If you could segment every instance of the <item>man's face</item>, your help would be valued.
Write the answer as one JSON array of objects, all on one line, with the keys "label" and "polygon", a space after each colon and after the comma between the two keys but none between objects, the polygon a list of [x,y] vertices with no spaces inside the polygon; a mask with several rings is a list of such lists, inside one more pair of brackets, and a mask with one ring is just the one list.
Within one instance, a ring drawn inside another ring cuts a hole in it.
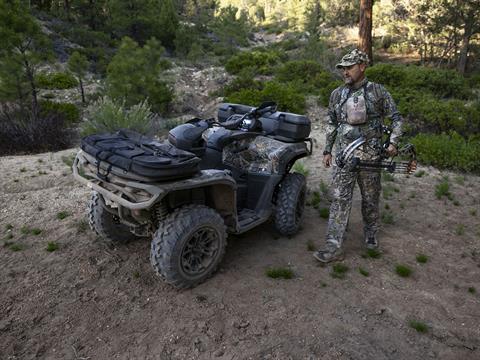
[{"label": "man's face", "polygon": [[366,67],[366,65],[364,64],[357,64],[346,67],[343,67],[342,70],[345,85],[352,85],[363,79]]}]

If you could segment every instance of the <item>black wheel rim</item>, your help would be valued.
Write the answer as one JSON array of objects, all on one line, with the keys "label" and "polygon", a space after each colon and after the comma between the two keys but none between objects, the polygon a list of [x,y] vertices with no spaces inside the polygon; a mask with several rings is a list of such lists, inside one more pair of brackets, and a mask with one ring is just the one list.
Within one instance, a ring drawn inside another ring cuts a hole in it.
[{"label": "black wheel rim", "polygon": [[301,219],[303,215],[305,198],[305,190],[306,189],[302,188],[298,197],[295,210],[295,223],[298,223]]},{"label": "black wheel rim", "polygon": [[183,249],[181,257],[181,266],[184,273],[190,276],[198,276],[208,271],[211,266],[214,262],[218,253],[220,242],[219,236],[216,230],[210,227],[202,227],[194,232],[187,241]]}]

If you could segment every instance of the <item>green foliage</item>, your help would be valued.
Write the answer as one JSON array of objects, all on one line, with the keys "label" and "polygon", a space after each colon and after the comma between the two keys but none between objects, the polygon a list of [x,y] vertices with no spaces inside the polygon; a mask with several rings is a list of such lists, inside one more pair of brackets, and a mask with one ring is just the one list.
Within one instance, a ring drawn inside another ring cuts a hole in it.
[{"label": "green foliage", "polygon": [[55,115],[59,116],[65,120],[67,125],[70,125],[79,121],[80,119],[80,111],[76,105],[72,103],[64,103],[49,101],[40,101],[40,116],[46,117],[50,115]]},{"label": "green foliage", "polygon": [[148,99],[154,112],[165,113],[173,97],[173,92],[166,82],[161,80],[161,72],[169,67],[169,63],[162,59],[163,49],[155,39],[150,39],[143,48],[139,47],[137,43],[129,38],[124,38],[121,43],[118,51],[108,66],[107,73],[107,94],[114,100],[119,102],[123,101],[127,107],[137,104]]},{"label": "green foliage", "polygon": [[409,321],[409,326],[417,331],[417,332],[424,333],[428,332],[428,327],[425,323],[418,321],[414,320],[410,320],[412,321]]},{"label": "green foliage", "polygon": [[395,271],[399,276],[404,277],[409,277],[412,273],[412,269],[406,265],[399,264],[395,266]]},{"label": "green foliage", "polygon": [[476,293],[476,288],[474,287],[469,287],[468,290],[469,293],[474,294]]},{"label": "green foliage", "polygon": [[31,229],[31,234],[36,236],[41,234],[42,232],[42,230],[38,228],[35,228]]},{"label": "green foliage", "polygon": [[308,240],[307,243],[307,250],[310,251],[315,251],[316,249],[316,247],[313,241],[312,240]]},{"label": "green foliage", "polygon": [[343,84],[341,81],[331,81],[322,88],[319,91],[319,101],[321,105],[327,107],[329,104],[330,96],[333,91],[334,90]]},{"label": "green foliage", "polygon": [[66,218],[71,215],[69,212],[65,211],[61,211],[57,213],[56,216],[57,219],[62,220]]},{"label": "green foliage", "polygon": [[231,74],[239,74],[243,70],[247,68],[251,68],[254,74],[272,74],[274,69],[280,62],[282,58],[279,52],[275,51],[252,51],[250,52],[244,51],[230,58],[225,65],[225,70]]},{"label": "green foliage", "polygon": [[38,74],[36,80],[37,80],[37,84],[39,88],[48,89],[67,89],[75,87],[78,85],[78,82],[71,74],[62,72],[55,73],[42,73]]},{"label": "green foliage", "polygon": [[86,121],[81,124],[81,134],[84,136],[91,134],[98,133],[113,132],[125,128],[131,129],[143,134],[148,133],[153,115],[150,110],[149,104],[145,101],[126,109],[125,104],[113,101],[107,97],[105,97],[98,100],[87,109],[88,116]]},{"label": "green foliage", "polygon": [[[160,12],[155,25],[160,30],[155,33],[156,36],[160,41],[162,45],[168,48],[174,48],[174,41],[179,22],[178,17],[173,0],[163,0],[161,3]],[[150,16],[156,16],[154,14],[150,14]]]},{"label": "green foliage", "polygon": [[15,252],[24,250],[24,246],[22,244],[18,244],[14,243],[12,244],[10,244],[9,247],[10,250]]},{"label": "green foliage", "polygon": [[294,275],[294,273],[290,268],[284,267],[274,267],[266,270],[266,275],[271,278],[277,279],[278,278],[288,279],[292,279]]},{"label": "green foliage", "polygon": [[382,222],[386,224],[393,224],[395,223],[393,213],[387,211],[382,213],[381,218]]},{"label": "green foliage", "polygon": [[381,252],[377,249],[367,249],[366,252],[366,257],[374,259],[377,259],[381,257]]},{"label": "green foliage", "polygon": [[220,9],[219,14],[214,19],[211,27],[215,35],[218,39],[220,43],[227,51],[227,53],[233,53],[238,46],[248,46],[248,36],[251,30],[251,26],[248,19],[248,15],[242,10],[237,17],[239,10],[235,7],[230,5]]},{"label": "green foliage", "polygon": [[306,178],[309,174],[309,170],[308,169],[302,161],[296,161],[293,167],[293,170],[298,173],[304,175]]},{"label": "green foliage", "polygon": [[465,234],[465,226],[462,224],[457,224],[455,228],[455,234],[459,236],[461,236]]},{"label": "green foliage", "polygon": [[415,178],[416,177],[422,177],[427,173],[423,170],[421,170],[414,173]]},{"label": "green foliage", "polygon": [[444,196],[450,198],[452,196],[450,192],[450,185],[448,181],[448,179],[443,179],[441,182],[435,185],[435,197],[436,195],[437,199],[441,199]]},{"label": "green foliage", "polygon": [[416,258],[417,262],[421,263],[422,264],[426,263],[428,260],[428,256],[424,254],[417,254]]},{"label": "green foliage", "polygon": [[59,249],[59,245],[55,242],[48,242],[46,249],[46,251],[51,252],[53,252]]},{"label": "green foliage", "polygon": [[329,208],[321,208],[317,211],[319,211],[319,214],[321,218],[328,219],[329,217]]},{"label": "green foliage", "polygon": [[307,205],[311,206],[316,209],[318,209],[321,202],[321,197],[319,192],[317,191],[313,191],[310,199],[308,200]]},{"label": "green foliage", "polygon": [[369,272],[363,268],[361,267],[359,267],[358,270],[360,274],[366,277],[370,276],[369,275]]},{"label": "green foliage", "polygon": [[264,84],[263,90],[249,89],[245,89],[229,94],[224,101],[249,105],[256,105],[266,101],[275,101],[278,105],[279,111],[285,111],[302,114],[305,110],[305,99],[304,95],[300,94],[296,88],[290,84],[284,84],[274,81],[269,81]]},{"label": "green foliage", "polygon": [[465,99],[471,96],[471,92],[466,79],[455,71],[430,68],[419,66],[411,66],[388,64],[380,63],[366,69],[366,76],[371,80],[379,83],[387,87],[408,89],[412,89],[430,93],[440,98],[448,98],[452,97]]},{"label": "green foliage", "polygon": [[465,139],[453,131],[450,135],[442,134],[438,135],[426,134],[419,134],[410,141],[415,145],[419,161],[426,165],[432,165],[441,168],[446,168],[464,171],[480,172],[480,139],[473,138]]},{"label": "green foliage", "polygon": [[339,263],[332,265],[332,270],[330,273],[331,277],[339,279],[344,279],[345,277],[346,272],[350,269],[346,265]]}]

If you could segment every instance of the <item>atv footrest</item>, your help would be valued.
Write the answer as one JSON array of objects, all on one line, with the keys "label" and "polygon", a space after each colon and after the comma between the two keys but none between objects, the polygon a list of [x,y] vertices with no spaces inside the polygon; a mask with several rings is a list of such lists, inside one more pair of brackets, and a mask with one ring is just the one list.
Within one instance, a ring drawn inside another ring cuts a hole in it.
[{"label": "atv footrest", "polygon": [[241,209],[238,214],[238,222],[239,224],[242,228],[253,222],[254,222],[259,219],[259,218],[254,210],[248,209]]}]

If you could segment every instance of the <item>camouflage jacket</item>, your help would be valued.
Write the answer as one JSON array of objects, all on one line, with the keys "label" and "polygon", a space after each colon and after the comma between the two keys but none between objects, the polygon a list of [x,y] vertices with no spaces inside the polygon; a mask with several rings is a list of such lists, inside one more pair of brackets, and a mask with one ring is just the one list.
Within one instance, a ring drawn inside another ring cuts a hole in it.
[{"label": "camouflage jacket", "polygon": [[[382,85],[368,81],[366,78],[356,90],[344,85],[334,90],[330,97],[328,112],[328,122],[326,132],[326,141],[325,152],[332,152],[333,145],[337,141],[337,149],[340,151],[357,138],[367,133],[380,128],[379,126],[383,124],[386,117],[391,118],[391,124],[392,132],[390,140],[392,144],[398,144],[399,139],[402,134],[402,127],[403,119],[398,111],[394,101],[390,94]],[[344,105],[348,98],[360,92],[364,96],[367,113],[367,120],[365,124],[359,125],[348,125],[346,111]],[[378,137],[371,140],[369,144],[372,147],[378,147],[381,141],[381,135],[380,131]]]}]

